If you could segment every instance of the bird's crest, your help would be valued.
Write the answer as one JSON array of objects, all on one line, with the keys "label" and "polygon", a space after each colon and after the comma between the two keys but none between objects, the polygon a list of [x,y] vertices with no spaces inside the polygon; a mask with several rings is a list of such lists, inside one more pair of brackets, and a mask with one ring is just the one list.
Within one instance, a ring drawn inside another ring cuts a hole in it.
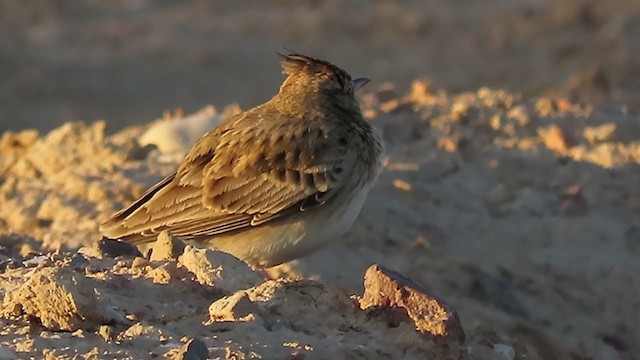
[{"label": "bird's crest", "polygon": [[351,81],[350,75],[340,68],[333,64],[327,61],[312,57],[296,53],[290,53],[286,55],[278,53],[284,73],[289,76],[304,73],[315,76],[325,76],[331,78],[344,88],[347,83]]}]

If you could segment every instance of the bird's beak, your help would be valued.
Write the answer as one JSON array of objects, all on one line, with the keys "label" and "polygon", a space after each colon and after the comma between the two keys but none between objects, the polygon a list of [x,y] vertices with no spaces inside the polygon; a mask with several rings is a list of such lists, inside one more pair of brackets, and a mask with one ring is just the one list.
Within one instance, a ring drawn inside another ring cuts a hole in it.
[{"label": "bird's beak", "polygon": [[370,80],[367,78],[356,78],[358,79],[353,79],[352,81],[354,92],[354,93],[358,91],[367,84]]}]

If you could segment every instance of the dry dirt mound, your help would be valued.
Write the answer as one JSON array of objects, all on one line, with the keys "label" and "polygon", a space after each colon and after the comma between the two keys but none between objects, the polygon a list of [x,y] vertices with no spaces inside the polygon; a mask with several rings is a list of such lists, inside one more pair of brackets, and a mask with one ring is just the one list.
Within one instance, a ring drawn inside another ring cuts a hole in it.
[{"label": "dry dirt mound", "polygon": [[[20,260],[0,276],[0,290],[5,294],[0,309],[3,343],[11,343],[11,349],[5,345],[4,350],[16,357],[66,358],[80,356],[84,358],[124,358],[145,359],[161,355],[177,359],[238,358],[292,359],[349,359],[394,358],[400,354],[407,359],[455,359],[464,355],[464,335],[457,315],[439,300],[426,295],[420,287],[395,273],[378,267],[371,267],[366,278],[367,290],[363,297],[347,295],[344,291],[317,281],[284,279],[266,281],[242,262],[225,253],[182,246],[183,251],[178,258],[150,261],[140,257],[106,257],[89,249],[67,256],[52,254]],[[491,352],[493,348],[477,343],[476,348]]]}]

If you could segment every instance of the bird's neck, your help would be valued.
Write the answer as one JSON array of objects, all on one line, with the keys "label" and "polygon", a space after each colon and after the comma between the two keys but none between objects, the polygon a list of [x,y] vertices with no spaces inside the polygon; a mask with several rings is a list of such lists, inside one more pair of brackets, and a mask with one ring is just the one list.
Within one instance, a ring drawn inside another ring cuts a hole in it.
[{"label": "bird's neck", "polygon": [[278,112],[288,117],[303,119],[311,119],[321,117],[326,114],[329,106],[330,106],[325,99],[315,93],[307,91],[301,91],[303,92],[280,93],[273,97],[269,102]]}]

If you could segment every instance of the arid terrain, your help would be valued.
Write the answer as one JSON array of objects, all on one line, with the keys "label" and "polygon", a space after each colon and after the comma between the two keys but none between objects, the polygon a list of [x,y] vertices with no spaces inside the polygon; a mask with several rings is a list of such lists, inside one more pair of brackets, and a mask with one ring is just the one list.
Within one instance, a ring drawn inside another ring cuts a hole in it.
[{"label": "arid terrain", "polygon": [[[0,341],[0,358],[95,359],[109,358],[348,359],[640,359],[640,279],[640,76],[640,3],[633,1],[542,1],[406,2],[270,1],[243,8],[244,3],[139,1],[119,5],[91,2],[75,5],[68,1],[0,3]],[[169,236],[158,240],[151,257],[99,244],[98,224],[175,168],[188,147],[205,131],[239,111],[269,98],[282,78],[274,53],[285,47],[330,59],[357,76],[368,76],[374,80],[359,96],[364,115],[382,133],[386,143],[385,169],[352,230],[333,245],[310,256],[269,270],[270,281],[224,253],[194,249]]]}]

